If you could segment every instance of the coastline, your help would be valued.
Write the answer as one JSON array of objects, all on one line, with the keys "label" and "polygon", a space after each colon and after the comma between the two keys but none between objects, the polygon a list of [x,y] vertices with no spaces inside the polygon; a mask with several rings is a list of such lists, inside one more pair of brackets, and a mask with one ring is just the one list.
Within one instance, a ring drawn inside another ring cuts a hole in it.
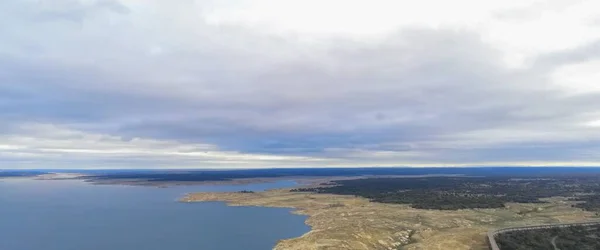
[{"label": "coastline", "polygon": [[[581,222],[599,218],[593,214],[570,206],[574,203],[564,196],[545,199],[548,203],[508,203],[506,208],[496,209],[432,210],[414,209],[407,205],[376,203],[359,197],[301,192],[290,192],[291,188],[281,188],[255,192],[218,192],[188,193],[177,200],[181,202],[193,202],[216,201],[224,202],[229,206],[250,206],[290,208],[292,213],[307,216],[304,223],[310,227],[309,231],[298,237],[280,240],[273,249],[278,250],[303,250],[336,249],[344,250],[373,249],[395,250],[400,248],[409,250],[426,249],[487,249],[486,235],[488,231],[502,228],[544,224]],[[240,181],[200,182],[193,185],[238,185],[286,180],[296,181],[299,185],[305,187],[314,186],[334,180],[357,178],[356,177],[324,178],[266,178],[244,179]],[[177,186],[177,183],[163,183],[156,185],[146,181],[144,186]],[[131,183],[102,183],[102,184],[131,185]],[[25,178],[37,180],[47,180],[52,178]],[[76,180],[83,180],[79,178],[72,178]],[[139,180],[138,184],[145,183]],[[85,182],[91,184],[98,184],[91,182]]]},{"label": "coastline", "polygon": [[[486,235],[489,230],[513,226],[531,225],[548,223],[585,221],[595,217],[592,213],[572,208],[565,200],[559,198],[548,204],[526,204],[510,203],[506,209],[470,209],[450,211],[413,209],[406,205],[374,203],[362,198],[337,195],[291,192],[287,189],[276,189],[253,193],[226,192],[222,193],[190,193],[179,200],[183,202],[223,201],[230,206],[253,206],[291,208],[293,213],[307,216],[305,223],[311,227],[310,231],[296,238],[280,240],[274,248],[275,250],[360,249],[396,249],[400,248],[413,250],[422,249],[487,249]],[[522,214],[524,210],[536,212]]]},{"label": "coastline", "polygon": [[410,178],[433,177],[473,177],[460,174],[427,174],[425,175],[371,175],[349,176],[292,176],[270,177],[260,177],[238,178],[225,180],[209,181],[155,181],[144,179],[139,179],[135,178],[129,179],[95,179],[85,175],[77,177],[91,184],[98,185],[122,185],[143,186],[158,187],[181,186],[216,185],[240,185],[262,183],[268,183],[280,181],[295,181],[298,185],[306,187],[309,186],[317,186],[321,184],[333,181],[350,180],[368,178]]},{"label": "coastline", "polygon": [[83,180],[90,184],[97,185],[127,185],[136,186],[159,187],[182,186],[201,186],[236,185],[256,184],[263,183],[269,183],[281,181],[287,181],[291,180],[296,182],[301,185],[309,185],[323,182],[324,178],[316,177],[295,177],[280,177],[258,178],[243,178],[218,181],[167,181],[161,182],[142,179],[89,179],[83,178]]}]

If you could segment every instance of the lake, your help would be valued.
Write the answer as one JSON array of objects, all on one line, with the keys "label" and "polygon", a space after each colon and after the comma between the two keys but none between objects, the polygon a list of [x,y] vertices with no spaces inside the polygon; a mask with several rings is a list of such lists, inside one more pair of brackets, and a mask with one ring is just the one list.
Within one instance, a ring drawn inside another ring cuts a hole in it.
[{"label": "lake", "polygon": [[242,250],[261,250],[272,249],[279,239],[298,237],[311,229],[303,223],[307,217],[291,214],[291,209],[255,207],[230,207],[221,202],[191,203],[180,203],[175,201],[186,193],[195,192],[234,191],[247,190],[258,191],[275,188],[290,187],[295,185],[293,181],[240,185],[190,186],[180,186],[164,188],[110,185],[93,185],[78,181],[67,181],[57,180],[41,181],[26,179],[0,179],[0,250]]}]

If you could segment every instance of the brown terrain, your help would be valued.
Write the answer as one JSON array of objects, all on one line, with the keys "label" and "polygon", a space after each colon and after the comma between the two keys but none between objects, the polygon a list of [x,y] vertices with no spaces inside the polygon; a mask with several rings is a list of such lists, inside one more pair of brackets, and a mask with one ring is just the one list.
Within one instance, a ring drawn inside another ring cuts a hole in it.
[{"label": "brown terrain", "polygon": [[366,199],[349,196],[291,192],[287,188],[254,193],[193,193],[186,196],[180,200],[184,202],[224,201],[233,206],[255,206],[296,208],[295,213],[308,215],[307,224],[313,229],[299,238],[281,240],[274,249],[278,250],[357,249],[444,249],[487,249],[486,232],[492,229],[528,225],[586,221],[595,217],[594,213],[584,211],[571,207],[571,203],[565,198],[557,197],[548,199],[549,203],[531,204],[512,203],[501,209],[470,209],[450,211],[413,209],[406,205],[374,203]]}]

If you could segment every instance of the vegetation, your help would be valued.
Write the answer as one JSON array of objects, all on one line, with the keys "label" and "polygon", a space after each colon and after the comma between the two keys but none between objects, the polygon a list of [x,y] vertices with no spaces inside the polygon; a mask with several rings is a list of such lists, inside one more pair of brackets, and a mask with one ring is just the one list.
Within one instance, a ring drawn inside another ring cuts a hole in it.
[{"label": "vegetation", "polygon": [[[105,181],[136,180],[146,182],[185,182],[224,181],[245,178],[304,177],[360,176],[389,176],[394,175],[413,176],[409,178],[373,178],[337,181],[331,185],[310,189],[298,189],[293,191],[325,193],[360,196],[376,202],[404,204],[410,204],[413,208],[451,210],[473,208],[502,208],[506,202],[541,203],[540,198],[559,196],[571,197],[580,203],[573,206],[587,210],[600,212],[600,168],[545,168],[511,167],[492,167],[490,168],[364,168],[348,169],[340,168],[280,169],[229,170],[179,170],[163,171],[141,170],[101,171],[88,173],[85,179],[92,181]],[[438,175],[438,177],[422,177],[428,175]]]},{"label": "vegetation", "polygon": [[582,209],[590,211],[594,211],[598,213],[600,213],[600,194],[594,194],[590,195],[584,195],[571,199],[575,201],[579,201],[582,202],[575,205],[573,206],[575,207],[582,208]]},{"label": "vegetation", "polygon": [[592,175],[582,175],[542,177],[504,177],[500,176],[490,177],[430,177],[408,178],[375,178],[335,181],[337,185],[314,188],[302,188],[291,190],[297,192],[311,192],[358,196],[367,198],[375,202],[405,204],[410,204],[413,208],[451,210],[473,208],[502,208],[506,202],[541,203],[540,198],[546,198],[555,196],[576,197],[585,203],[576,205],[587,210],[600,210],[600,200],[598,195],[590,196],[583,196],[579,194],[600,193],[600,175],[594,174]]},{"label": "vegetation", "polygon": [[600,249],[600,225],[586,227],[582,226],[576,226],[561,228],[541,229],[521,231],[516,231],[504,233],[496,236],[496,241],[501,250],[536,250],[559,249],[567,250],[568,249],[587,250]]}]

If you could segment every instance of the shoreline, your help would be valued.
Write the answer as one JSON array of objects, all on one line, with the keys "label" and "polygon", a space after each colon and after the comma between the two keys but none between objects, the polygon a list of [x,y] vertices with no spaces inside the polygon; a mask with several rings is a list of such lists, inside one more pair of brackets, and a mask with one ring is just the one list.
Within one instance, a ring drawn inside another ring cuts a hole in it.
[{"label": "shoreline", "polygon": [[[594,213],[571,207],[572,202],[565,197],[548,198],[548,203],[507,203],[506,208],[490,209],[436,210],[415,209],[403,204],[388,204],[372,202],[367,199],[359,197],[305,192],[289,192],[299,186],[317,186],[321,183],[337,180],[355,179],[358,177],[297,178],[278,177],[276,178],[252,178],[241,181],[228,181],[193,183],[186,182],[187,185],[240,185],[288,180],[297,182],[298,186],[246,193],[240,192],[206,192],[182,194],[174,199],[179,202],[201,202],[214,201],[223,202],[228,206],[242,206],[288,208],[292,214],[306,216],[304,223],[311,229],[299,237],[279,240],[273,249],[278,250],[312,250],[327,249],[358,250],[382,249],[389,250],[401,248],[406,250],[437,249],[441,250],[450,249],[487,249],[486,234],[491,230],[512,227],[545,224],[580,222],[598,218]],[[102,183],[102,185],[133,185],[129,183],[113,183]],[[72,178],[90,184],[99,184],[78,178]],[[179,186],[175,183],[159,183],[167,186]],[[147,180],[145,187],[162,187],[159,185],[149,185]]]},{"label": "shoreline", "polygon": [[[236,194],[239,192],[224,192],[220,193],[213,193],[218,195],[214,196],[215,198],[208,198],[205,200],[197,200],[197,197],[191,200],[188,196],[193,194],[187,194],[183,197],[176,201],[185,203],[206,202],[221,202],[228,206],[235,207],[253,207],[276,208],[282,208],[289,209],[289,211],[292,215],[305,216],[304,224],[309,227],[308,231],[297,237],[284,239],[280,239],[273,248],[273,250],[277,250],[290,249],[280,245],[283,241],[296,239],[303,238],[309,235],[314,232],[315,228],[309,222],[311,215],[297,207],[289,206],[276,206],[256,205],[239,203],[235,201],[231,200],[227,200],[222,198],[217,198],[216,197],[228,194]],[[211,194],[209,193],[203,193],[206,194]]]},{"label": "shoreline", "polygon": [[[363,198],[328,194],[319,194],[299,192],[290,192],[288,188],[252,193],[226,192],[204,193],[190,193],[181,198],[179,202],[193,202],[220,201],[229,206],[253,206],[287,208],[293,209],[291,213],[307,216],[305,223],[311,230],[299,237],[280,240],[273,249],[278,250],[357,249],[396,249],[400,247],[411,250],[424,249],[487,249],[486,235],[489,230],[507,227],[562,222],[576,222],[588,220],[595,217],[592,213],[572,208],[565,200],[558,199],[548,204],[526,204],[512,203],[503,209],[468,209],[451,211],[414,209],[407,205],[375,203]],[[537,211],[525,215],[519,214],[525,210]]]},{"label": "shoreline", "polygon": [[241,185],[263,183],[268,183],[280,181],[294,181],[300,186],[316,186],[320,184],[335,181],[350,180],[368,178],[411,178],[434,177],[462,177],[466,178],[475,176],[470,176],[459,174],[428,174],[424,175],[371,175],[349,176],[292,176],[270,177],[260,177],[238,178],[226,180],[206,181],[155,181],[144,179],[109,179],[100,179],[88,178],[84,175],[76,177],[94,185],[122,185],[143,186],[158,187],[181,186],[208,185]]}]

